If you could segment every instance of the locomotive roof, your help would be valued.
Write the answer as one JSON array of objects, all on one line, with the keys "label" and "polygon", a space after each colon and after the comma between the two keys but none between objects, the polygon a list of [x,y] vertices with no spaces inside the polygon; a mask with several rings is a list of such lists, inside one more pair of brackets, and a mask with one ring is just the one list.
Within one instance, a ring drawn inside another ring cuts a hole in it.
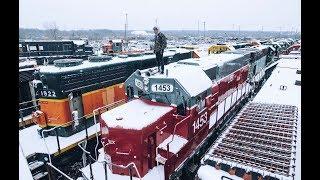
[{"label": "locomotive roof", "polygon": [[[301,86],[295,85],[296,80],[301,80],[301,74],[297,74],[296,71],[301,69],[301,59],[280,59],[277,66],[273,71],[271,75],[262,87],[261,89],[252,101],[254,103],[261,103],[287,105],[294,106],[298,107],[298,116],[297,135],[296,139],[297,145],[296,152],[295,173],[294,171],[295,177],[300,177],[301,161],[301,96]],[[199,177],[203,179],[211,179],[215,175],[220,175],[220,177],[224,175],[227,177],[233,177],[227,174],[221,170],[217,170],[213,167],[208,165],[204,165],[199,168],[198,173]],[[259,170],[259,173],[266,175],[274,175],[274,173],[261,169],[257,169],[253,166],[235,162],[231,160],[222,158],[214,158],[221,160],[222,163],[227,162],[231,163],[235,166],[254,171]],[[218,145],[218,143],[222,142],[224,138],[220,138],[210,149],[207,154],[213,154],[214,150]],[[285,178],[288,176],[277,175],[277,178],[292,179],[290,178]],[[281,90],[279,86],[286,86],[286,90]],[[228,133],[228,130],[226,130],[221,137],[225,137],[226,133]],[[202,161],[207,158],[211,159],[211,156],[205,156]],[[231,125],[229,128],[233,127]]]},{"label": "locomotive roof", "polygon": [[[108,61],[104,62],[90,62],[86,60],[81,64],[76,66],[66,67],[57,67],[53,65],[41,66],[40,67],[40,72],[43,73],[55,73],[73,71],[80,70],[90,68],[98,67],[106,65],[121,63],[133,61],[149,59],[150,58],[155,58],[155,55],[153,54],[151,55],[146,55],[135,57],[131,57],[123,58],[115,57]],[[165,53],[164,51],[164,56],[171,56],[175,54],[175,52],[167,51]]]},{"label": "locomotive roof", "polygon": [[188,94],[192,97],[196,96],[208,89],[212,87],[212,82],[210,79],[202,69],[201,67],[197,66],[192,66],[183,64],[173,63],[166,66],[165,65],[165,70],[168,70],[168,76],[165,74],[161,74],[157,73],[150,77],[153,78],[169,78],[176,79],[181,86],[185,89]]},{"label": "locomotive roof", "polygon": [[301,59],[301,54],[290,54],[286,55],[280,55],[279,57],[282,59]]},{"label": "locomotive roof", "polygon": [[[301,59],[280,59],[277,65],[272,74],[265,84],[256,96],[253,101],[256,102],[270,103],[283,104],[299,106],[300,102],[301,88],[302,87],[295,85],[296,80],[301,81],[301,74],[297,74],[296,71],[301,69]],[[282,85],[287,86],[287,90],[281,90],[278,88]]]},{"label": "locomotive roof", "polygon": [[[106,123],[108,127],[130,129],[140,130],[148,126],[156,121],[161,117],[172,110],[173,108],[169,106],[158,105],[152,104],[147,103],[140,99],[135,99],[133,100],[120,106],[106,112],[101,115],[101,117]],[[117,120],[117,118],[122,118],[121,120]]]},{"label": "locomotive roof", "polygon": [[205,70],[222,64],[231,60],[233,60],[244,56],[241,54],[222,53],[220,54],[211,54],[208,56],[197,59],[194,59],[192,58],[179,61],[178,64],[187,64],[199,66],[203,69]]},{"label": "locomotive roof", "polygon": [[26,43],[31,42],[71,42],[74,40],[35,40],[27,39],[25,40],[19,40],[19,43],[26,42]]}]

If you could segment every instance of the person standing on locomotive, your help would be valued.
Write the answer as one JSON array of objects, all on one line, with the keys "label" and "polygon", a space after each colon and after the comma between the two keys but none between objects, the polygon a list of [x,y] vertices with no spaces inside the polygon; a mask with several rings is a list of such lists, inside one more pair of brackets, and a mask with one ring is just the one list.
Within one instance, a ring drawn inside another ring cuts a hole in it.
[{"label": "person standing on locomotive", "polygon": [[153,30],[155,34],[155,41],[154,48],[154,52],[156,55],[157,64],[158,68],[158,70],[162,75],[164,72],[164,63],[163,56],[164,50],[167,46],[167,43],[165,35],[161,32],[160,31],[158,27],[154,27]]}]

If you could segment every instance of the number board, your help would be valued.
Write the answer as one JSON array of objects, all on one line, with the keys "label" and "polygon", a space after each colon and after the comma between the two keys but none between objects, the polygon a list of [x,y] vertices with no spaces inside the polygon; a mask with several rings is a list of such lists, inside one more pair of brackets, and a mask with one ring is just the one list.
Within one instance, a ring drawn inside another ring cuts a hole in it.
[{"label": "number board", "polygon": [[51,90],[39,90],[38,93],[43,97],[56,97],[56,95],[55,91]]},{"label": "number board", "polygon": [[173,85],[171,84],[152,84],[151,89],[153,92],[173,92]]}]

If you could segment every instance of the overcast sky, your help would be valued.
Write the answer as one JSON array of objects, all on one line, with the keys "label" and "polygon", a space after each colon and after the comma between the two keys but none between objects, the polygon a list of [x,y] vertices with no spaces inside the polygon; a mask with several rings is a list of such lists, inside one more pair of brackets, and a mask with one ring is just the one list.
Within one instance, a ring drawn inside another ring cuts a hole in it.
[{"label": "overcast sky", "polygon": [[19,0],[19,26],[23,28],[38,28],[43,29],[45,23],[55,22],[61,30],[82,29],[105,29],[120,30],[124,29],[125,17],[126,12],[128,15],[128,30],[151,30],[157,20],[161,30],[197,30],[199,20],[200,22],[200,29],[203,29],[203,21],[206,21],[206,30],[238,30],[239,24],[241,30],[261,30],[263,25],[263,31],[272,30],[300,30],[301,22],[301,0]]}]

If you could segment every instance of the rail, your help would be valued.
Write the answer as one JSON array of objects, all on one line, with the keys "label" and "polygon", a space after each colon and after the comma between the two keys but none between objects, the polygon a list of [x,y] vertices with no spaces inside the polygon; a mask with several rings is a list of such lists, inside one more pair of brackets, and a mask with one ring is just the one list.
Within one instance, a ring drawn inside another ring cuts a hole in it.
[{"label": "rail", "polygon": [[[39,99],[36,99],[32,100],[19,103],[19,114],[20,118],[18,118],[21,119],[22,127],[25,128],[27,124],[26,123],[24,119],[26,117],[30,115],[24,116],[23,113],[24,111],[29,109],[36,108],[34,109],[38,110],[39,104],[37,104],[38,100]],[[36,105],[31,106],[24,108],[20,108],[21,105],[24,105],[30,103],[34,103],[35,101]],[[20,124],[20,120],[19,121],[19,127],[21,127]]]}]

